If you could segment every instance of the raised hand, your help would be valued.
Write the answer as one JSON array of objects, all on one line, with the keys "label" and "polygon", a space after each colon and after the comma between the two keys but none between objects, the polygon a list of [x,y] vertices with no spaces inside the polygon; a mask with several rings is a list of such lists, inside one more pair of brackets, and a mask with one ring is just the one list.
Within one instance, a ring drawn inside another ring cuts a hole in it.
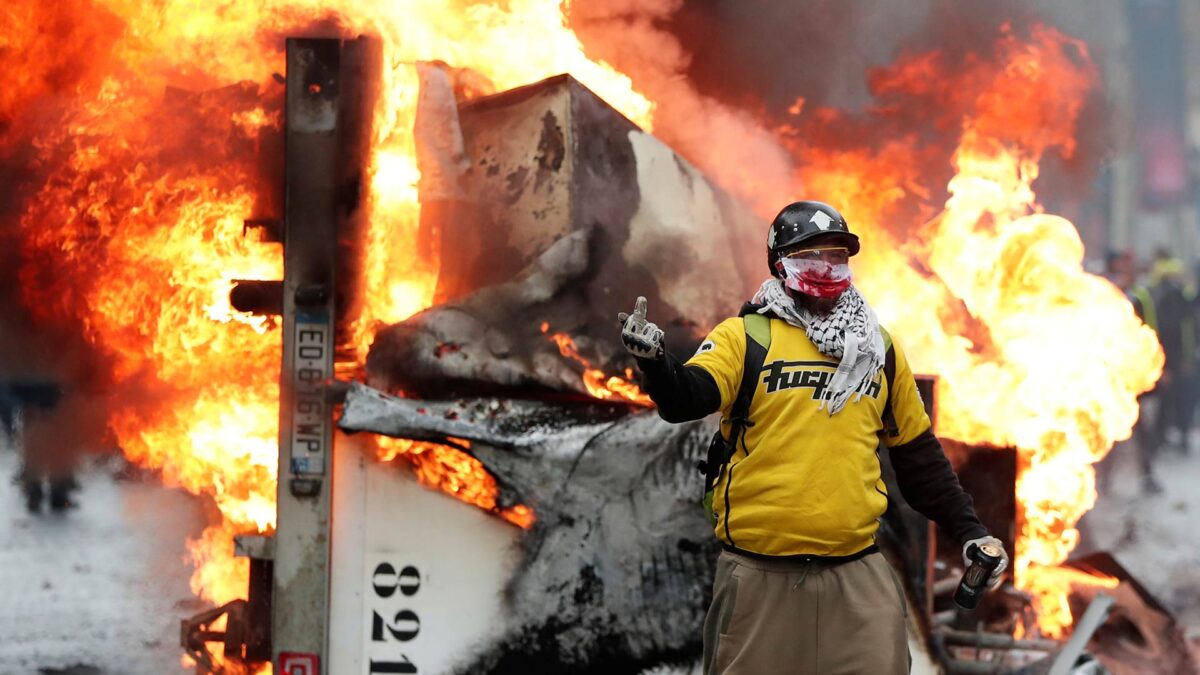
[{"label": "raised hand", "polygon": [[662,356],[664,332],[653,323],[647,322],[646,318],[647,310],[647,299],[643,296],[638,296],[633,313],[629,314],[622,312],[618,314],[618,319],[622,326],[622,341],[626,349],[636,357],[646,359],[654,359]]}]

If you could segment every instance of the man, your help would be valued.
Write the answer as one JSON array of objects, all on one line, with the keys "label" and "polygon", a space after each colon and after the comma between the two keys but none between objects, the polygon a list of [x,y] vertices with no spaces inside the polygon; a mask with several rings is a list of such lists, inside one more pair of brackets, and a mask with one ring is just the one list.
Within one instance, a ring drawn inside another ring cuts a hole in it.
[{"label": "man", "polygon": [[[87,418],[86,412],[75,410],[75,405],[65,412],[62,408],[64,396],[61,388],[53,382],[32,380],[28,381],[0,382],[0,404],[6,408],[3,414],[11,442],[21,452],[22,464],[18,477],[26,498],[27,510],[37,512],[48,493],[51,510],[61,511],[75,506],[70,494],[79,487],[74,475],[76,453],[68,440],[71,434],[85,428],[81,421]],[[73,421],[69,426],[62,423],[67,419]]]},{"label": "man", "polygon": [[[1159,424],[1164,417],[1162,395],[1169,373],[1164,368],[1164,375],[1154,390],[1143,393],[1139,398],[1140,413],[1132,431],[1142,490],[1145,494],[1157,494],[1162,492],[1162,487],[1155,475],[1153,467],[1158,449],[1165,440],[1165,428]],[[1159,334],[1158,306],[1150,287],[1138,282],[1138,264],[1131,251],[1110,251],[1107,257],[1106,277],[1125,294],[1139,319]],[[1098,491],[1105,492],[1111,484],[1113,468],[1116,461],[1115,449],[1096,465]]]},{"label": "man", "polygon": [[[1159,409],[1154,426],[1153,440],[1156,444],[1150,454],[1156,454],[1163,446],[1172,446],[1185,454],[1187,450],[1187,435],[1191,427],[1194,403],[1192,391],[1196,367],[1196,328],[1194,295],[1187,287],[1183,264],[1166,250],[1159,250],[1150,272],[1152,302],[1156,313],[1156,331],[1165,356],[1163,374],[1157,385]],[[1178,440],[1172,439],[1169,430],[1175,430]]]},{"label": "man", "polygon": [[[645,375],[645,388],[667,422],[688,421],[722,411],[722,435],[733,444],[717,475],[712,497],[714,531],[723,546],[717,565],[713,598],[704,626],[704,674],[755,675],[762,673],[906,673],[908,666],[903,589],[873,541],[887,498],[876,451],[881,437],[889,447],[901,490],[910,504],[946,530],[967,549],[983,543],[1001,544],[985,532],[934,436],[906,359],[898,348],[891,354],[873,311],[852,284],[848,259],[859,251],[859,242],[837,210],[821,202],[803,201],[785,207],[771,224],[766,251],[771,274],[739,317],[719,323],[685,365],[663,349],[663,331],[646,321],[645,298],[639,298],[633,315],[621,315],[623,341]],[[729,419],[742,382],[750,314],[769,316],[769,346],[755,379],[746,421]],[[988,586],[997,586],[1008,561],[1006,553]]]}]

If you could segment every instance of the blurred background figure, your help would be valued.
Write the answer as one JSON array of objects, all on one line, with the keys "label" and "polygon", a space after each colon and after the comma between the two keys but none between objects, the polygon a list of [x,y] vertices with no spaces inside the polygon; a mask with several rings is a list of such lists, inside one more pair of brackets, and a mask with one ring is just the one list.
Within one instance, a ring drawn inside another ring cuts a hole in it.
[{"label": "blurred background figure", "polygon": [[1164,248],[1157,252],[1149,274],[1150,292],[1154,302],[1157,323],[1156,329],[1165,354],[1164,372],[1156,390],[1160,392],[1160,410],[1155,420],[1153,438],[1156,448],[1169,447],[1183,454],[1187,454],[1187,436],[1191,428],[1195,401],[1194,393],[1196,362],[1196,310],[1195,293],[1185,276],[1185,269],[1182,262]]},{"label": "blurred background figure", "polygon": [[[1194,285],[1186,278],[1184,264],[1164,248],[1156,251],[1144,284],[1138,281],[1138,265],[1132,253],[1127,251],[1111,252],[1107,258],[1106,277],[1125,293],[1139,317],[1157,333],[1165,355],[1163,373],[1155,389],[1140,398],[1142,411],[1133,431],[1142,492],[1156,495],[1163,490],[1154,472],[1154,465],[1164,447],[1186,455],[1197,402],[1197,313],[1198,305]],[[1113,461],[1109,459],[1098,465],[1098,486],[1102,491],[1109,486]]]},{"label": "blurred background figure", "polygon": [[1140,317],[1145,318],[1138,303],[1137,298],[1132,292],[1138,276],[1137,263],[1132,251],[1126,250],[1109,250],[1106,256],[1104,275],[1108,279],[1129,297]]},{"label": "blurred background figure", "polygon": [[[70,440],[72,425],[72,411],[60,406],[64,403],[63,392],[57,383],[50,381],[18,381],[0,383],[0,420],[9,445],[20,454],[20,468],[15,479],[21,486],[27,508],[31,511],[39,511],[45,501],[54,512],[64,510],[72,506],[71,493],[78,488],[74,473],[78,450]],[[72,402],[67,407],[75,407],[77,403]]]},{"label": "blurred background figure", "polygon": [[0,385],[0,446],[14,447],[18,421],[19,405],[9,386]]},{"label": "blurred background figure", "polygon": [[[1168,358],[1168,366],[1164,366],[1164,375],[1155,389],[1147,392],[1139,398],[1141,412],[1134,427],[1132,436],[1142,491],[1149,494],[1159,494],[1163,489],[1154,474],[1154,460],[1165,436],[1163,397],[1166,391],[1167,369],[1171,362]],[[1105,277],[1125,293],[1138,317],[1148,326],[1158,332],[1162,341],[1159,321],[1159,302],[1156,298],[1156,288],[1139,280],[1139,264],[1131,250],[1110,250],[1106,257]],[[1116,451],[1109,453],[1106,458],[1096,465],[1098,489],[1103,492],[1111,485],[1111,473],[1116,462]],[[1176,300],[1171,299],[1172,311],[1179,309]],[[1160,273],[1170,269],[1168,265],[1160,269]],[[1174,291],[1167,291],[1165,295],[1174,295]]]}]

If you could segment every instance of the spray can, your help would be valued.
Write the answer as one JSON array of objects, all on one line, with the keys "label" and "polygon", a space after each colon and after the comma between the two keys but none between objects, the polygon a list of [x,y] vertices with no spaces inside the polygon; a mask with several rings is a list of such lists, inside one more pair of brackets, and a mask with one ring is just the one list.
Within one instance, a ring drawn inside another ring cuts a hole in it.
[{"label": "spray can", "polygon": [[986,588],[988,579],[1001,562],[1001,549],[991,544],[984,544],[975,546],[968,550],[968,556],[973,561],[964,573],[959,585],[954,595],[954,602],[964,609],[975,609]]}]

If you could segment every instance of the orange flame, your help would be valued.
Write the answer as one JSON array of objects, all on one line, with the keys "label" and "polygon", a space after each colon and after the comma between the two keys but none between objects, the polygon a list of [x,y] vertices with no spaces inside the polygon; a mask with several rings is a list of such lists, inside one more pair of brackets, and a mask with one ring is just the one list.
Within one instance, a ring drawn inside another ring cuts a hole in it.
[{"label": "orange flame", "polygon": [[[531,527],[536,519],[532,509],[524,505],[501,508],[497,506],[496,499],[498,488],[495,479],[478,460],[453,447],[436,443],[385,437],[377,437],[377,458],[385,462],[401,459],[411,464],[420,483],[429,487],[442,490],[462,501],[496,513],[506,520],[524,529]],[[449,441],[465,449],[470,448],[470,441],[450,437]]]},{"label": "orange flame", "polygon": [[[438,262],[413,255],[419,212],[412,127],[417,98],[416,62],[438,59],[473,71],[484,85],[502,90],[568,71],[645,128],[652,124],[653,104],[632,89],[629,78],[589,59],[564,22],[559,0],[528,0],[463,7],[433,3],[291,0],[144,3],[127,0],[49,3],[15,0],[3,12],[12,24],[0,38],[0,57],[12,77],[0,97],[0,149],[5,157],[33,154],[21,219],[22,292],[39,320],[60,325],[81,325],[90,343],[111,362],[111,424],[127,456],[143,466],[161,469],[168,482],[214,499],[222,518],[189,546],[197,567],[191,583],[202,597],[220,604],[245,594],[247,565],[231,557],[231,534],[271,532],[275,518],[279,337],[275,322],[232,312],[227,299],[232,279],[281,278],[280,251],[242,238],[242,219],[279,212],[259,178],[258,145],[281,128],[281,88],[272,75],[283,71],[283,37],[336,27],[345,35],[371,34],[381,38],[385,68],[373,126],[364,309],[354,333],[360,363],[377,325],[402,319],[430,305]],[[412,451],[421,479],[494,510],[494,482],[450,448]],[[520,505],[499,513],[524,527],[533,522],[533,512]]]},{"label": "orange flame", "polygon": [[[579,354],[572,338],[564,333],[554,333],[548,336],[557,345],[561,355],[584,365],[582,379],[587,392],[596,399],[622,401],[641,406],[654,406],[653,401],[636,385],[629,381],[635,378],[631,368],[625,368],[626,380],[616,376],[608,376],[602,371],[591,366],[590,362]],[[546,333],[549,328],[548,324],[542,323],[542,332]]]},{"label": "orange flame", "polygon": [[801,175],[810,194],[843,207],[849,221],[864,229],[862,253],[856,261],[859,285],[903,345],[916,371],[938,374],[939,434],[969,443],[1016,447],[1022,460],[1016,491],[1021,510],[1014,572],[1016,585],[1035,594],[1042,634],[1059,637],[1070,623],[1061,576],[1054,569],[1077,543],[1076,523],[1095,501],[1093,465],[1117,442],[1129,437],[1138,413],[1137,395],[1151,388],[1161,372],[1163,356],[1153,331],[1138,320],[1121,292],[1108,282],[1083,271],[1084,246],[1070,221],[1041,212],[1033,188],[1044,152],[1053,146],[1066,157],[1075,150],[1075,120],[1096,72],[1083,45],[1049,28],[1035,26],[1026,40],[1006,28],[997,43],[995,59],[949,63],[936,53],[913,57],[874,75],[876,93],[935,101],[938,113],[958,122],[961,130],[944,208],[904,242],[889,241],[888,227],[915,200],[923,208],[936,189],[919,168],[931,153],[912,136],[895,138],[872,150],[804,150],[811,161]]},{"label": "orange flame", "polygon": [[[21,221],[28,264],[21,271],[26,297],[36,314],[49,321],[76,320],[111,364],[114,395],[109,422],[128,458],[144,466],[161,469],[167,482],[213,498],[224,519],[189,546],[198,565],[192,586],[218,605],[245,594],[245,564],[233,561],[231,533],[269,532],[275,523],[279,336],[264,319],[236,314],[229,306],[228,294],[233,278],[278,278],[283,273],[278,253],[242,238],[242,221],[253,214],[255,175],[244,153],[269,117],[259,106],[256,88],[241,86],[197,94],[152,95],[138,83],[109,78],[68,113],[65,125],[45,130],[37,139],[50,168],[47,179],[28,202]],[[223,138],[229,147],[190,147],[192,137]],[[178,137],[157,130],[174,123]]]},{"label": "orange flame", "polygon": [[[360,361],[378,324],[400,320],[431,304],[438,262],[414,257],[419,208],[412,124],[417,102],[416,62],[443,59],[501,90],[567,71],[644,128],[652,127],[654,107],[624,75],[589,59],[564,23],[559,0],[456,4],[305,0],[181,2],[15,0],[3,10],[12,21],[0,39],[0,57],[10,78],[0,97],[0,153],[33,155],[21,196],[22,289],[39,321],[81,326],[88,339],[112,364],[112,427],[131,460],[161,470],[170,482],[215,500],[223,519],[192,544],[197,592],[219,604],[245,593],[246,567],[230,557],[229,535],[273,528],[276,467],[279,337],[272,322],[236,314],[227,305],[232,278],[280,278],[279,252],[241,238],[241,220],[275,207],[264,197],[254,156],[267,131],[279,128],[280,90],[271,74],[282,71],[282,35],[308,33],[311,25],[337,25],[348,35],[371,33],[384,41],[384,83],[374,121],[364,311],[354,333]],[[903,343],[916,369],[939,374],[940,433],[969,442],[1017,446],[1023,459],[1017,494],[1023,510],[1015,571],[1017,584],[1039,594],[1047,635],[1061,633],[1065,622],[1042,583],[1078,539],[1073,526],[1096,498],[1090,465],[1129,434],[1137,415],[1136,395],[1151,388],[1162,368],[1162,350],[1115,287],[1081,271],[1082,245],[1070,222],[1043,213],[1032,190],[1044,151],[1074,152],[1075,119],[1096,73],[1083,45],[1049,28],[1035,27],[1025,39],[1005,30],[992,57],[953,61],[928,53],[872,74],[872,86],[883,97],[931,102],[935,128],[958,133],[948,199],[936,214],[941,189],[923,169],[941,148],[921,147],[916,133],[899,133],[873,146],[814,142],[840,125],[837,114],[797,103],[785,134],[802,157],[804,193],[838,204],[866,241],[856,264],[863,289]],[[471,495],[472,502],[494,510],[494,486],[458,453],[410,447],[400,454],[420,458],[423,481]],[[585,365],[585,385],[593,396],[647,404],[637,387],[591,368],[567,337],[559,351]],[[885,225],[918,216],[929,223],[900,244]],[[70,34],[71,39],[47,40],[46,31]],[[510,520],[533,517],[515,506]]]},{"label": "orange flame", "polygon": [[1030,579],[1026,589],[1039,599],[1038,615],[1038,623],[1042,633],[1055,637],[1061,637],[1061,633],[1048,630],[1051,626],[1067,627],[1073,624],[1073,618],[1068,601],[1071,590],[1078,587],[1097,587],[1107,589],[1114,589],[1120,584],[1120,580],[1111,576],[1089,573],[1067,567],[1045,567],[1038,570]]}]

